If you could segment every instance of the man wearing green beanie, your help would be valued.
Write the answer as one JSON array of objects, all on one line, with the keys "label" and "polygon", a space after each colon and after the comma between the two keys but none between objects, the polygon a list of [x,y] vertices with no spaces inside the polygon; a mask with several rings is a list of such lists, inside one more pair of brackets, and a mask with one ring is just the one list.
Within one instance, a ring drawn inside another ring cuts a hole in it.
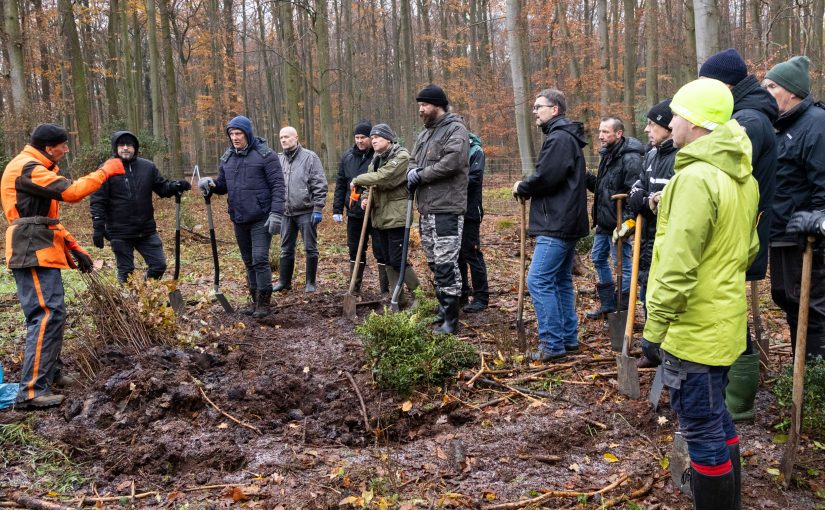
[{"label": "man wearing green beanie", "polygon": [[671,406],[677,414],[680,430],[687,442],[691,462],[689,470],[695,510],[725,510],[741,508],[739,445],[735,426],[725,405],[725,390],[729,368],[746,346],[742,333],[747,323],[745,272],[758,251],[759,245],[756,227],[758,184],[752,176],[750,142],[744,129],[732,118],[733,96],[726,85],[716,79],[700,79],[683,86],[670,102],[673,118],[670,124],[674,145],[680,149],[676,156],[673,176],[664,190],[658,209],[658,219],[647,293],[648,314],[642,346],[646,356],[653,361],[661,360],[665,385],[669,388]]},{"label": "man wearing green beanie", "polygon": [[[798,231],[786,232],[790,218],[797,213],[815,213],[825,210],[825,110],[822,103],[815,102],[810,94],[809,59],[804,56],[796,56],[773,67],[766,75],[762,85],[777,99],[780,116],[774,123],[776,134],[778,158],[775,195],[772,208],[773,216],[770,235],[771,292],[774,302],[785,311],[790,330],[792,345],[795,349],[799,304],[799,284],[801,276],[805,236]],[[808,357],[825,356],[825,262],[823,256],[815,256],[813,262],[806,351]]]}]

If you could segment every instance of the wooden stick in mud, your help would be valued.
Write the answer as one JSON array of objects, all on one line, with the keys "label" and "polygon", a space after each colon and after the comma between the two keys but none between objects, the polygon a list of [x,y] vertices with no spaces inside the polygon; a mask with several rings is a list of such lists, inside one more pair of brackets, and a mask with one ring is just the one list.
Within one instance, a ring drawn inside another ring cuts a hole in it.
[{"label": "wooden stick in mud", "polygon": [[485,510],[515,510],[529,506],[534,506],[539,505],[553,498],[560,497],[575,497],[573,498],[584,497],[591,498],[598,494],[602,494],[616,488],[628,480],[629,476],[624,474],[611,484],[597,491],[588,492],[568,491],[549,491],[540,496],[533,498],[509,503],[505,503],[484,507]]},{"label": "wooden stick in mud", "polygon": [[364,425],[366,430],[374,433],[374,431],[370,425],[369,419],[364,401],[360,391],[353,377],[349,372],[344,372],[347,378],[351,384],[358,398],[361,407],[362,415],[364,421]]},{"label": "wooden stick in mud", "polygon": [[197,385],[199,391],[203,398],[216,410],[223,415],[237,424],[243,427],[247,428],[256,432],[257,434],[262,435],[261,430],[254,426],[250,424],[244,422],[238,419],[227,413],[218,407],[215,403],[210,400],[203,390],[200,385]]}]

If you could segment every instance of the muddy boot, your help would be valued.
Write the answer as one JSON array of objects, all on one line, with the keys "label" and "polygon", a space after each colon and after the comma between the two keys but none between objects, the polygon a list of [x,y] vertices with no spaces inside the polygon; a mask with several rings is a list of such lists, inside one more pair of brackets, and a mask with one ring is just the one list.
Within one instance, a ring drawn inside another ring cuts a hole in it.
[{"label": "muddy boot", "polygon": [[596,286],[599,302],[599,308],[586,312],[586,317],[589,319],[600,319],[605,317],[607,313],[612,313],[616,311],[616,306],[615,287],[613,283],[608,283],[604,284],[597,284]]},{"label": "muddy boot", "polygon": [[366,262],[360,262],[356,276],[354,291],[354,294],[358,295],[361,291],[362,284],[364,271],[366,266]]},{"label": "muddy boot", "polygon": [[272,291],[270,289],[265,291],[261,291],[258,293],[256,305],[254,313],[253,312],[252,317],[257,318],[262,318],[268,315],[270,311],[270,307]]},{"label": "muddy boot", "polygon": [[734,421],[752,421],[755,416],[754,402],[758,387],[759,379],[759,353],[753,354],[743,354],[731,366],[728,375],[728,384],[726,388],[726,405]]},{"label": "muddy boot", "polygon": [[249,294],[250,296],[248,302],[247,300],[247,305],[239,310],[241,314],[248,315],[252,315],[256,308],[257,293],[258,295],[257,289],[249,288]]},{"label": "muddy boot", "polygon": [[414,269],[411,265],[407,265],[405,272],[404,282],[412,297],[413,301],[410,306],[411,310],[417,308],[419,304],[418,300],[415,296],[415,292],[420,286],[420,282]]},{"label": "muddy boot", "polygon": [[459,304],[460,296],[442,295],[442,299],[444,311],[444,321],[440,328],[436,329],[436,333],[456,334],[458,328],[459,308]]},{"label": "muddy boot", "polygon": [[[386,271],[388,278],[390,289],[390,296],[391,298],[398,284],[399,276],[399,272],[390,266],[386,266]],[[404,286],[402,284],[401,286],[398,298],[398,303],[399,309],[406,307],[407,303],[406,295],[404,290]]]},{"label": "muddy boot", "polygon": [[385,264],[378,263],[378,270],[380,289],[380,293],[382,298],[386,298],[390,292],[390,288]]},{"label": "muddy boot", "polygon": [[734,508],[734,500],[735,482],[733,470],[721,475],[715,476],[711,476],[700,473],[691,467],[690,472],[691,480],[690,482],[693,494],[694,510],[729,510]]},{"label": "muddy boot", "polygon": [[279,279],[273,287],[273,292],[280,292],[286,290],[291,290],[292,286],[291,285],[294,267],[294,257],[281,257],[279,267]]},{"label": "muddy boot", "polygon": [[728,446],[734,477],[734,499],[733,510],[742,510],[741,501],[741,464],[740,447],[738,441],[734,444],[729,444]]},{"label": "muddy boot", "polygon": [[436,316],[431,322],[432,325],[438,325],[442,324],[445,320],[445,309],[442,296],[440,292],[436,289],[436,297],[438,301],[438,305],[435,311]]},{"label": "muddy boot", "polygon": [[310,293],[316,292],[316,276],[318,264],[318,257],[307,257],[306,262],[306,279],[305,292]]},{"label": "muddy boot", "polygon": [[15,403],[15,408],[19,409],[23,409],[46,408],[60,405],[64,399],[63,395],[48,392],[32,399]]}]

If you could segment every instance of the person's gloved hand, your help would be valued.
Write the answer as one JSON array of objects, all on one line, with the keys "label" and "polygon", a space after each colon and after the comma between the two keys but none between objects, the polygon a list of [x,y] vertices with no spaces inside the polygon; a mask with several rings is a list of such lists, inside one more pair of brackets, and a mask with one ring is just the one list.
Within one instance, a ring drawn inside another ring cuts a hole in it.
[{"label": "person's gloved hand", "polygon": [[[91,257],[79,244],[75,239],[70,241],[66,241],[66,246],[70,253],[70,258],[71,256],[76,264],[75,267],[84,273],[90,273],[93,268],[93,261]],[[69,261],[71,266],[73,261]]]},{"label": "person's gloved hand", "polygon": [[516,181],[513,186],[512,191],[513,197],[518,199],[523,197],[519,196],[518,189],[522,181]]},{"label": "person's gloved hand", "polygon": [[313,226],[317,226],[321,222],[323,217],[321,212],[313,212],[312,215],[311,219],[311,223]]},{"label": "person's gloved hand", "polygon": [[212,188],[216,186],[214,179],[210,177],[201,177],[198,182],[198,187],[203,195],[203,196],[207,197],[212,194]]},{"label": "person's gloved hand", "polygon": [[421,169],[413,167],[409,171],[407,175],[407,181],[408,189],[415,189],[420,182],[421,178],[419,171]]},{"label": "person's gloved hand", "polygon": [[93,226],[93,243],[95,247],[100,249],[104,248],[104,242],[106,235],[105,224],[101,224]]},{"label": "person's gloved hand", "polygon": [[661,351],[660,344],[654,343],[642,338],[641,343],[641,347],[644,354],[649,360],[657,365],[661,364]]},{"label": "person's gloved hand", "polygon": [[619,239],[624,239],[634,231],[635,225],[635,220],[631,219],[628,219],[621,224],[621,228],[614,229],[612,237],[612,240],[614,244],[618,242]]},{"label": "person's gloved hand", "polygon": [[181,193],[187,191],[191,189],[191,185],[188,181],[184,180],[171,181],[171,189],[177,193]]},{"label": "person's gloved hand", "polygon": [[339,223],[343,222],[343,218],[342,214],[333,214],[333,216],[332,217],[334,222]]},{"label": "person's gloved hand", "polygon": [[649,208],[653,214],[658,214],[658,205],[661,200],[662,194],[660,190],[649,195],[648,200],[648,204]]},{"label": "person's gloved hand", "polygon": [[123,162],[120,158],[111,158],[103,163],[99,168],[104,174],[107,179],[112,177],[112,176],[125,174],[125,168]]},{"label": "person's gloved hand", "polygon": [[264,225],[270,235],[276,235],[280,233],[281,226],[282,220],[282,215],[278,214],[274,212],[270,212],[268,217]]},{"label": "person's gloved hand", "polygon": [[790,234],[804,234],[825,235],[825,212],[821,211],[797,211],[791,217],[786,227],[786,232]]}]

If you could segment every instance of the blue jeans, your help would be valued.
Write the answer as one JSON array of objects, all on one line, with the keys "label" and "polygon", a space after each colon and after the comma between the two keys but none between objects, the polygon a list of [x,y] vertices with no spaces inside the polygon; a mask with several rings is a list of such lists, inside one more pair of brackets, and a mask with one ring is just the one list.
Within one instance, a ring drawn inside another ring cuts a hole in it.
[{"label": "blue jeans", "polygon": [[[614,283],[613,275],[608,259],[611,256],[616,268],[618,260],[616,245],[612,243],[612,234],[595,233],[591,254],[599,284]],[[632,270],[632,247],[631,243],[627,241],[623,241],[622,266],[622,293],[629,293]]]},{"label": "blue jeans", "polygon": [[134,251],[137,250],[147,265],[146,278],[161,279],[167,267],[161,239],[156,232],[147,236],[131,238],[111,238],[110,244],[116,258],[117,275],[119,282],[126,282],[130,274],[135,270],[134,259]]},{"label": "blue jeans", "polygon": [[[684,362],[663,351],[663,382],[668,386],[672,408],[677,416],[680,430],[683,434],[688,445],[688,450],[691,461],[704,466],[718,466],[726,463],[730,458],[727,440],[736,437],[736,429],[725,404],[725,388],[727,384],[729,367],[712,366],[689,364],[687,371],[680,370],[679,364]],[[698,368],[705,371],[694,371]]]},{"label": "blue jeans", "polygon": [[573,287],[572,270],[576,239],[566,239],[544,236],[538,236],[527,280],[527,285],[535,308],[538,325],[539,349],[552,354],[565,353],[565,345],[569,348],[578,345],[577,330],[577,319]]},{"label": "blue jeans", "polygon": [[269,251],[272,237],[265,225],[266,219],[256,222],[233,224],[236,240],[245,266],[248,286],[250,290],[271,291],[272,287],[272,275],[269,260]]}]

